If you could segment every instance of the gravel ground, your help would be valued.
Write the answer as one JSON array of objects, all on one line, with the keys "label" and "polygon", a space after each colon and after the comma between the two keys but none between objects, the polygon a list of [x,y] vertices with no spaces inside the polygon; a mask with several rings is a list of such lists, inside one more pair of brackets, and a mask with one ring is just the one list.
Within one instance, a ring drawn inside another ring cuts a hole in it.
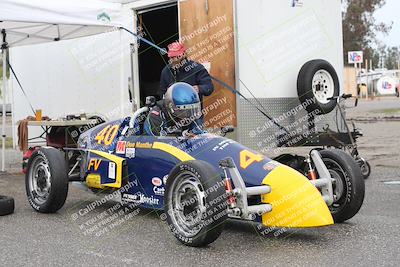
[{"label": "gravel ground", "polygon": [[[16,209],[13,215],[0,217],[0,261],[2,266],[35,266],[39,265],[52,266],[105,266],[113,264],[120,266],[225,266],[229,265],[248,266],[397,266],[400,261],[400,185],[386,185],[385,181],[400,181],[399,154],[400,122],[363,122],[357,124],[365,132],[365,137],[360,140],[360,153],[370,161],[373,169],[370,179],[366,181],[366,196],[363,207],[357,215],[346,223],[318,229],[288,230],[276,237],[273,233],[263,237],[255,230],[255,224],[237,221],[229,221],[224,232],[216,242],[205,248],[189,248],[178,243],[155,212],[144,210],[132,219],[97,237],[93,235],[85,235],[85,229],[79,228],[82,222],[74,221],[74,215],[93,201],[99,200],[98,197],[71,186],[66,204],[57,214],[39,214],[33,211],[26,199],[24,185],[24,177],[20,175],[8,175],[0,176],[0,195],[14,196],[16,203]],[[84,218],[86,222],[99,216],[116,203],[110,202],[97,208]],[[349,113],[354,117],[363,116],[375,108],[368,103],[366,109],[359,114]],[[388,106],[380,101],[378,109]],[[396,107],[400,101],[391,103]]]}]

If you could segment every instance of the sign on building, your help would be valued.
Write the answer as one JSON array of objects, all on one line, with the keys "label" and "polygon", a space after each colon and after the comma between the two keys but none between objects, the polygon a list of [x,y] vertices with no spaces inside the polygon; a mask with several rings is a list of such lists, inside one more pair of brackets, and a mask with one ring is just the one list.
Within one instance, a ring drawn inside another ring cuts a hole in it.
[{"label": "sign on building", "polygon": [[361,51],[350,51],[352,52],[348,52],[348,63],[350,64],[363,63],[364,59],[363,61],[363,52]]}]

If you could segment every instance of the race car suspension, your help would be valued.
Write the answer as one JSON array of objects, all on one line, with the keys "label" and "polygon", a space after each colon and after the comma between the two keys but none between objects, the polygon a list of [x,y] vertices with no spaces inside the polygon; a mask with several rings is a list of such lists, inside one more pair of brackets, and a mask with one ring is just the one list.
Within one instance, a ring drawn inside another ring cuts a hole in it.
[{"label": "race car suspension", "polygon": [[314,165],[319,178],[315,180],[311,180],[310,182],[319,190],[324,200],[329,207],[333,204],[334,200],[333,188],[332,184],[333,180],[329,171],[324,163],[320,154],[317,150],[312,150],[310,153],[310,157],[312,162]]},{"label": "race car suspension", "polygon": [[317,173],[313,166],[312,167],[312,162],[310,158],[311,157],[307,157],[307,159],[305,160],[308,165],[309,169],[307,173],[307,178],[308,176],[309,180],[317,180]]},{"label": "race car suspension", "polygon": [[233,190],[232,180],[228,176],[226,168],[223,168],[224,175],[223,179],[224,178],[225,187],[227,195],[228,200],[227,198],[228,205],[230,209],[235,209],[236,207],[236,201]]},{"label": "race car suspension", "polygon": [[[233,218],[239,218],[249,220],[253,220],[257,214],[259,216],[272,211],[272,204],[266,204],[248,205],[248,196],[257,196],[262,197],[262,196],[271,192],[271,187],[267,185],[248,187],[246,187],[245,183],[232,158],[228,157],[220,161],[219,164],[220,168],[224,171],[224,181],[226,182],[228,197],[228,215]],[[232,197],[233,197],[234,202],[232,202]]]}]

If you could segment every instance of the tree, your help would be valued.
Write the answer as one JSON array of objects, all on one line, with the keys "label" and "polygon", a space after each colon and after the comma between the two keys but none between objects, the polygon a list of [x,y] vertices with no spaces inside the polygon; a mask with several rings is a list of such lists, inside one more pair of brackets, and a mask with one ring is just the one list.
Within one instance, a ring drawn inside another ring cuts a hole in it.
[{"label": "tree", "polygon": [[400,59],[400,47],[388,47],[387,45],[383,44],[379,44],[377,49],[374,52],[374,59],[373,59],[376,64],[378,68],[385,68],[389,70],[399,69]]},{"label": "tree", "polygon": [[400,54],[400,47],[389,47],[386,49],[385,58],[385,65],[384,67],[390,70],[398,69],[399,68]]},{"label": "tree", "polygon": [[[347,63],[347,53],[350,51],[364,51],[364,57],[367,59],[375,59],[380,56],[374,48],[378,44],[376,37],[378,32],[379,33],[387,34],[391,29],[392,25],[377,22],[374,17],[374,13],[380,8],[386,4],[386,0],[342,0],[343,4],[343,33],[344,57],[346,65]],[[374,67],[378,67],[378,62],[374,60],[373,63]]]}]

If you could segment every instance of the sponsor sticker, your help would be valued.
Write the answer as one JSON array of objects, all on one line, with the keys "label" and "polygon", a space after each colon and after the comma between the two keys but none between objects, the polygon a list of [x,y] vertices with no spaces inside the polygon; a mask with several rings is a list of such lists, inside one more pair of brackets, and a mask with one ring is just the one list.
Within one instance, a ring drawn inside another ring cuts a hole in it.
[{"label": "sponsor sticker", "polygon": [[123,194],[122,199],[123,202],[144,203],[145,204],[154,205],[158,205],[160,200],[152,196],[148,197],[142,193],[140,192],[137,193],[133,195],[131,194]]},{"label": "sponsor sticker", "polygon": [[126,146],[126,141],[118,141],[116,149],[116,154],[125,154]]},{"label": "sponsor sticker", "polygon": [[135,154],[136,152],[135,148],[128,148],[127,146],[125,156],[128,158],[135,158]]},{"label": "sponsor sticker", "polygon": [[163,181],[164,185],[166,185],[168,177],[168,174],[163,177]]},{"label": "sponsor sticker", "polygon": [[101,159],[91,158],[93,159],[90,159],[88,167],[89,170],[92,170],[97,171],[98,170],[100,165],[102,161]]},{"label": "sponsor sticker", "polygon": [[110,179],[115,179],[116,169],[116,164],[113,162],[109,162],[109,169],[108,167],[109,172],[108,175]]},{"label": "sponsor sticker", "polygon": [[162,178],[164,179],[161,179],[157,177],[152,178],[152,184],[154,185],[153,190],[154,194],[161,196],[164,196],[165,190],[163,183],[166,184],[166,183],[168,176],[169,175],[166,175]]},{"label": "sponsor sticker", "polygon": [[235,141],[231,140],[225,140],[221,142],[212,149],[214,151],[223,150],[230,145],[235,143]]},{"label": "sponsor sticker", "polygon": [[276,161],[272,161],[274,160],[271,161],[267,163],[263,166],[264,170],[269,171],[271,171],[282,164]]},{"label": "sponsor sticker", "polygon": [[153,189],[154,194],[162,196],[164,196],[165,190],[165,188],[161,186],[154,186]]},{"label": "sponsor sticker", "polygon": [[148,148],[146,149],[152,148],[153,144],[149,142],[144,143],[138,142],[136,144],[136,148]]},{"label": "sponsor sticker", "polygon": [[152,178],[152,184],[155,186],[162,186],[162,180],[160,178],[156,177]]},{"label": "sponsor sticker", "polygon": [[127,142],[126,144],[126,148],[135,148],[135,143],[133,143]]}]

